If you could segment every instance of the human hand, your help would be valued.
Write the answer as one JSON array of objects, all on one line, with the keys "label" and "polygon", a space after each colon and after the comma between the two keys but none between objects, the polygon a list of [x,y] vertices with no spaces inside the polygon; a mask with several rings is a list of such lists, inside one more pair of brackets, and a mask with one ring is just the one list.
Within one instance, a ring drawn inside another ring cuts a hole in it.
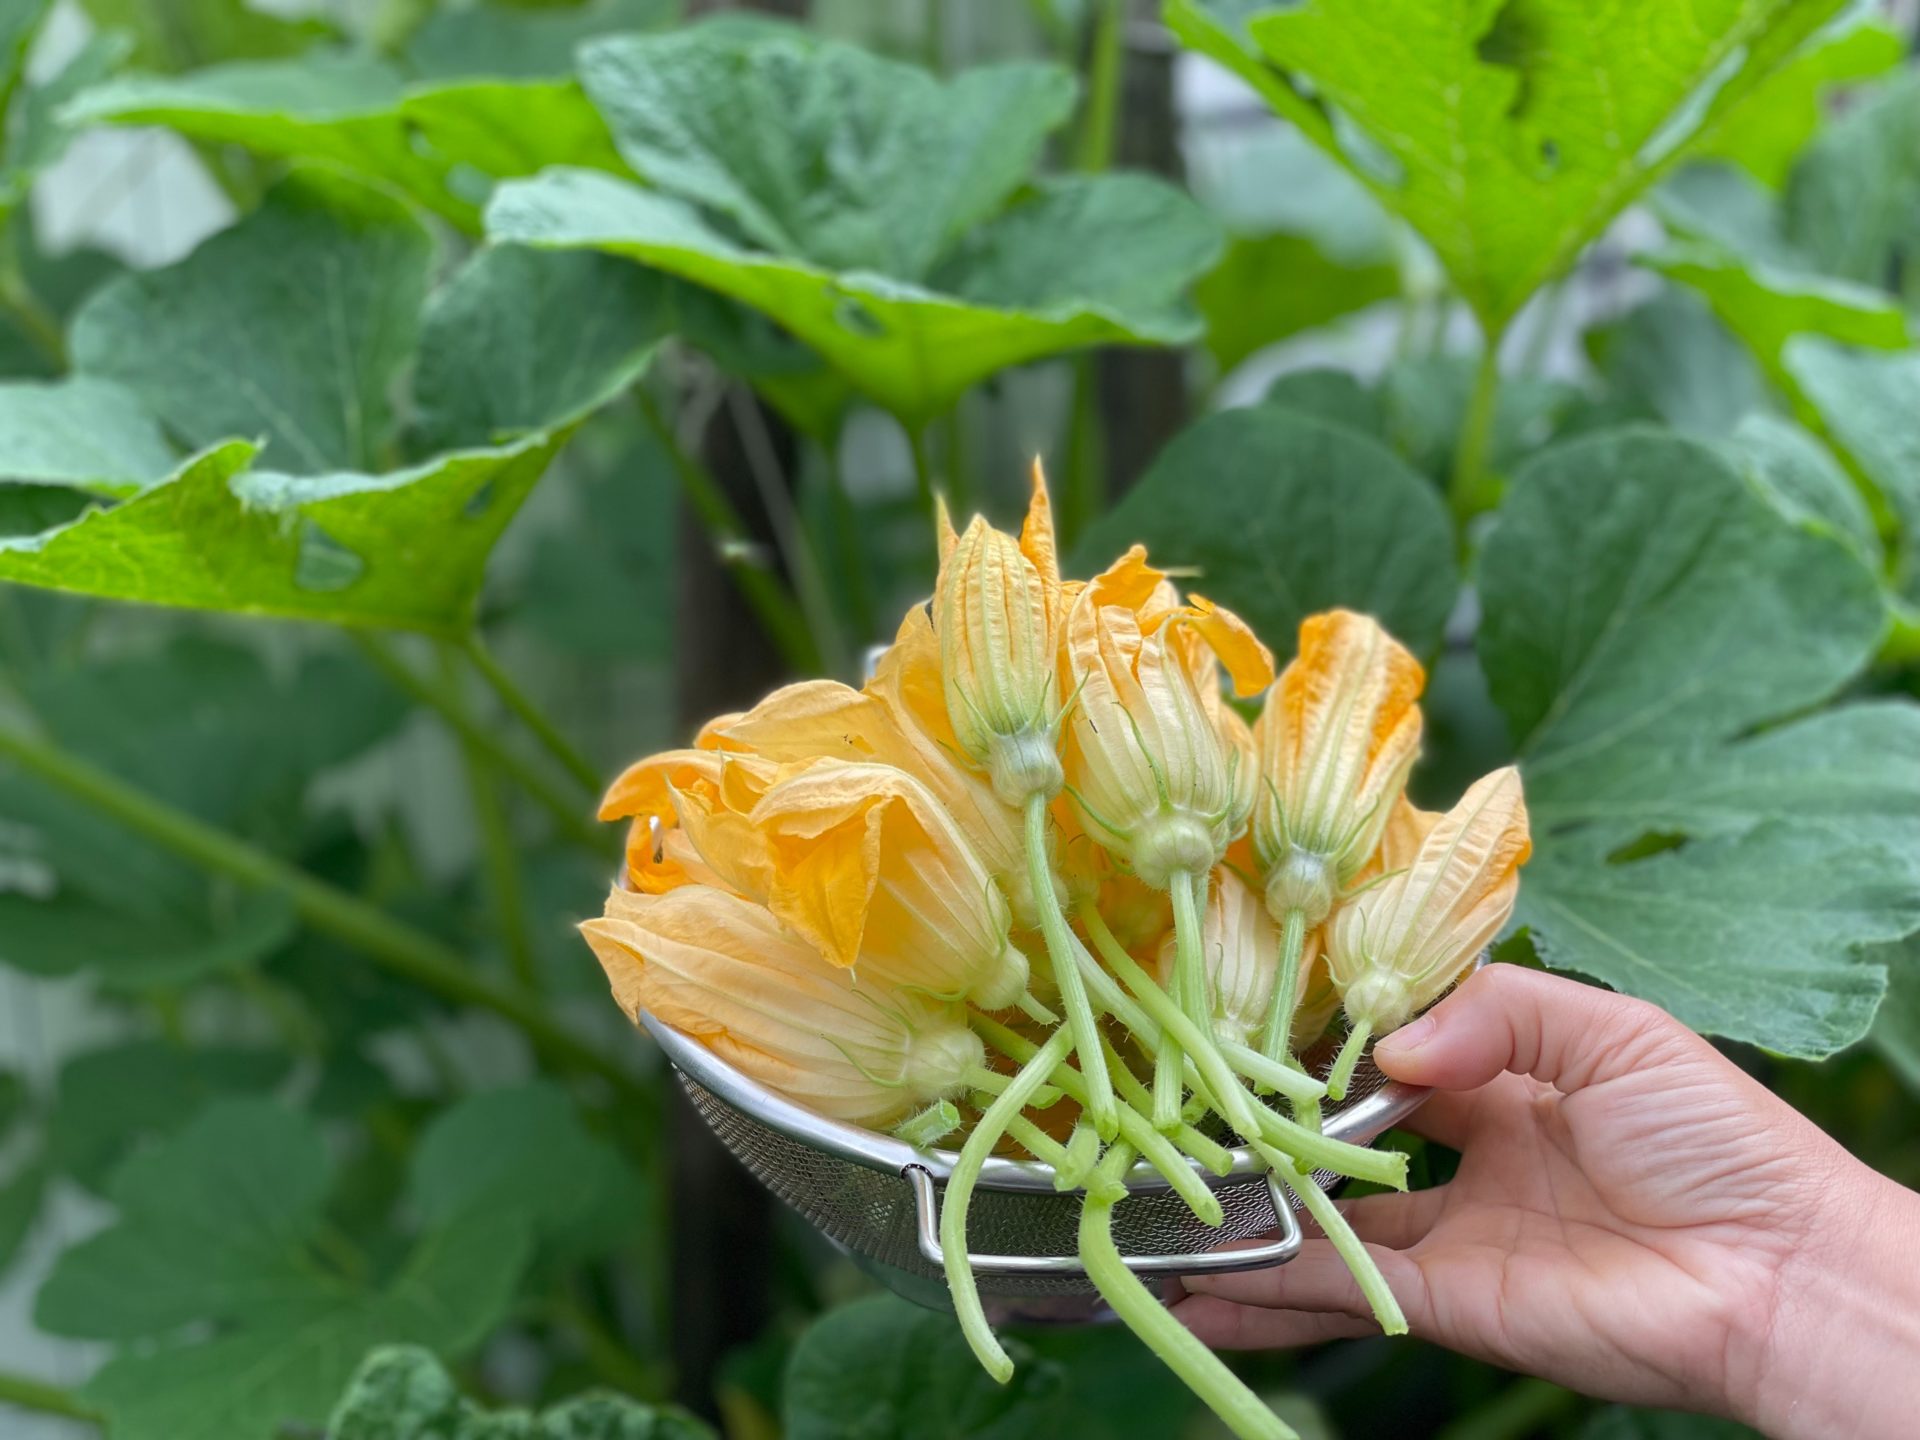
[{"label": "human hand", "polygon": [[[1436,1088],[1409,1127],[1463,1153],[1455,1179],[1425,1192],[1365,1197],[1342,1206],[1398,1296],[1416,1336],[1604,1398],[1732,1415],[1779,1437],[1911,1437],[1920,1416],[1920,1197],[1874,1173],[1701,1039],[1652,1005],[1537,972],[1495,965],[1475,975],[1430,1013],[1376,1045],[1376,1060],[1393,1078]],[[1223,1348],[1286,1347],[1374,1332],[1364,1300],[1328,1241],[1313,1238],[1292,1263],[1270,1270],[1189,1278],[1176,1314],[1204,1341]]]}]

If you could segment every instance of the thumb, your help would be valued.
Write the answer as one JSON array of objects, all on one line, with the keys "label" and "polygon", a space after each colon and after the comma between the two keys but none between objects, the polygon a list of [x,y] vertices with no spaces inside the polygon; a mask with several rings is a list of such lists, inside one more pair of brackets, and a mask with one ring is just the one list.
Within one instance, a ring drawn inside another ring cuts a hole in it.
[{"label": "thumb", "polygon": [[1449,1090],[1475,1089],[1504,1072],[1528,1075],[1569,1093],[1681,1056],[1687,1047],[1704,1043],[1652,1004],[1559,977],[1506,964],[1493,964],[1477,972],[1427,1014],[1376,1042],[1373,1055],[1381,1070],[1398,1081]]}]

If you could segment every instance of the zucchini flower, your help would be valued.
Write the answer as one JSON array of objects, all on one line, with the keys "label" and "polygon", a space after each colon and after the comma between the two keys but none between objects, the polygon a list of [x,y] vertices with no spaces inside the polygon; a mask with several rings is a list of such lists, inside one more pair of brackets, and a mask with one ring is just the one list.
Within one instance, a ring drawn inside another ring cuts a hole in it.
[{"label": "zucchini flower", "polygon": [[759,757],[704,749],[668,751],[631,765],[612,785],[598,812],[602,820],[632,818],[626,850],[628,883],[643,893],[661,893],[689,883],[712,884],[755,899],[764,899],[770,878],[765,844],[746,817],[777,774],[777,767]]},{"label": "zucchini flower", "polygon": [[581,925],[622,1009],[635,1019],[641,1009],[694,1038],[743,1072],[829,1118],[882,1129],[932,1102],[962,1094],[983,1061],[983,1047],[955,1010],[921,996],[889,991],[830,965],[758,903],[703,886],[690,884],[658,896],[613,891],[604,916]]},{"label": "zucchini flower", "polygon": [[1214,683],[1213,658],[1223,661],[1239,695],[1255,694],[1272,680],[1272,657],[1241,620],[1197,596],[1184,605],[1137,545],[1078,594],[1068,614],[1064,647],[1072,694],[1066,761],[1067,781],[1094,834],[1150,885],[1165,889],[1177,872],[1203,876],[1220,860],[1242,817],[1238,751],[1223,734],[1204,689]]},{"label": "zucchini flower", "polygon": [[925,786],[892,766],[822,761],[783,776],[761,799],[750,816],[769,848],[773,879],[768,906],[787,926],[814,943],[827,960],[892,988],[919,992],[944,1002],[968,999],[989,1010],[1015,1005],[1026,995],[1027,959],[1010,941],[1010,908],[956,824]]},{"label": "zucchini flower", "polygon": [[1010,806],[1023,806],[1032,793],[1052,797],[1063,783],[1056,743],[1063,700],[1055,668],[1055,638],[1063,594],[1048,498],[1039,460],[1034,461],[1029,512],[1019,541],[975,516],[963,534],[955,536],[943,504],[939,512],[941,562],[932,603],[946,707],[960,751],[990,776],[995,792]]},{"label": "zucchini flower", "polygon": [[1274,915],[1300,910],[1308,928],[1319,924],[1372,856],[1420,747],[1421,718],[1417,703],[1426,679],[1420,664],[1370,617],[1341,609],[1309,617],[1301,626],[1298,653],[1273,689],[1256,728],[1262,776],[1253,819],[1254,846]]},{"label": "zucchini flower", "polygon": [[1370,1035],[1392,1031],[1435,1000],[1466,972],[1507,921],[1517,897],[1519,868],[1532,852],[1519,771],[1509,766],[1477,780],[1454,808],[1436,819],[1402,869],[1393,871],[1338,910],[1329,926],[1328,957],[1332,976],[1353,1029],[1342,1058],[1347,1070]]},{"label": "zucchini flower", "polygon": [[[1276,976],[1276,960],[1280,947],[1280,928],[1265,907],[1258,890],[1225,865],[1214,873],[1202,922],[1203,971],[1206,977],[1214,1032],[1219,1039],[1243,1045],[1260,1030],[1267,1014]],[[1319,934],[1309,934],[1300,963],[1300,982],[1303,992],[1320,957]],[[1163,982],[1172,978],[1176,953],[1174,937],[1170,934],[1160,943],[1159,968]],[[1329,981],[1324,987],[1333,1004],[1321,1015],[1320,1030],[1339,1006]]]}]

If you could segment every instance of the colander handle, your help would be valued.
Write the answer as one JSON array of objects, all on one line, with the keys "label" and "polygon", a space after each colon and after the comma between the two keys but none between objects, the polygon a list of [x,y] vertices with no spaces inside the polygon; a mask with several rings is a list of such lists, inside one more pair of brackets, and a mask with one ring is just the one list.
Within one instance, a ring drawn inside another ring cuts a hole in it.
[{"label": "colander handle", "polygon": [[[1269,1197],[1280,1236],[1259,1247],[1160,1255],[1125,1256],[1122,1262],[1136,1274],[1186,1274],[1230,1272],[1272,1267],[1294,1259],[1304,1240],[1297,1215],[1277,1180],[1268,1174]],[[1038,1256],[968,1253],[968,1263],[977,1275],[1084,1275],[1084,1268],[1078,1256]],[[916,1164],[904,1167],[901,1173],[913,1188],[917,1212],[918,1247],[924,1258],[936,1265],[944,1263],[939,1238],[938,1198],[933,1173]]]}]

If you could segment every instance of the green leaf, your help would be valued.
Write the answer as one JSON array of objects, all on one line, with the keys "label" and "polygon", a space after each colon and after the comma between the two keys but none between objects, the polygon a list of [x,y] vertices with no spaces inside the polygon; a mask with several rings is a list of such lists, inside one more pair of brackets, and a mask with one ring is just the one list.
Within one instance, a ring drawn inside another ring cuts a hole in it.
[{"label": "green leaf", "polygon": [[49,1131],[49,1162],[58,1170],[94,1191],[104,1191],[114,1170],[141,1143],[176,1132],[209,1102],[222,1097],[257,1096],[276,1089],[292,1068],[290,1057],[272,1050],[219,1046],[184,1047],[157,1040],[136,1040],[74,1055],[61,1065]]},{"label": "green leaf", "polygon": [[1783,365],[1799,392],[1831,437],[1847,452],[1867,478],[1894,505],[1909,527],[1920,524],[1920,412],[1916,412],[1914,397],[1920,393],[1920,352],[1884,353],[1854,350],[1810,336],[1796,339],[1786,349]]},{"label": "green leaf", "polygon": [[[1543,959],[1661,1003],[1693,1027],[1809,1058],[1829,1054],[1863,1035],[1886,984],[1885,966],[1857,947],[1902,936],[1920,923],[1920,877],[1912,864],[1920,788],[1920,716],[1906,705],[1839,710],[1754,736],[1755,729],[1820,704],[1867,664],[1885,623],[1873,575],[1831,529],[1799,526],[1707,445],[1651,432],[1617,431],[1558,446],[1519,471],[1483,554],[1481,655],[1493,694],[1514,729],[1539,848],[1524,877],[1518,914]],[[1667,837],[1668,847],[1635,859],[1630,848],[1645,836]]]},{"label": "green leaf", "polygon": [[0,0],[0,118],[6,114],[16,87],[24,71],[28,51],[50,7],[50,0]]},{"label": "green leaf", "polygon": [[407,41],[404,61],[412,73],[427,78],[466,77],[558,78],[572,74],[576,49],[584,42],[612,33],[663,29],[680,19],[681,0],[591,0],[583,4],[545,9],[498,3],[436,8]]},{"label": "green leaf", "polygon": [[28,1110],[29,1092],[20,1075],[10,1070],[0,1070],[0,1141],[5,1141]]},{"label": "green leaf", "polygon": [[[627,173],[602,119],[575,81],[474,81],[409,90],[400,101],[399,116],[406,127],[447,167],[465,166],[493,178],[533,175],[547,166],[570,165]],[[476,210],[459,216],[459,223],[470,229],[479,227]]]},{"label": "green leaf", "polygon": [[1224,260],[1195,286],[1194,299],[1206,323],[1206,344],[1223,373],[1265,347],[1400,294],[1398,268],[1383,261],[1355,269],[1323,254],[1309,238],[1278,233],[1260,236],[1237,236],[1229,240]]},{"label": "green leaf", "polygon": [[1704,301],[1692,293],[1668,287],[1612,325],[1587,333],[1587,349],[1607,383],[1610,400],[1633,418],[1657,418],[1689,434],[1717,437],[1726,436],[1745,416],[1768,405],[1767,382],[1747,349],[1720,324]]},{"label": "green leaf", "polygon": [[507,246],[482,249],[427,305],[414,387],[417,411],[415,445],[422,452],[492,443],[542,428],[557,415],[579,414],[598,407],[639,379],[673,317],[672,294],[664,278],[613,258],[590,253],[548,252]]},{"label": "green leaf", "polygon": [[1909,67],[1864,97],[1817,138],[1795,168],[1786,196],[1786,225],[1795,242],[1824,272],[1871,286],[1889,286],[1898,267],[1910,271],[1920,251],[1920,80]]},{"label": "green leaf", "polygon": [[487,211],[488,232],[494,240],[552,249],[587,248],[621,254],[717,291],[768,315],[819,352],[858,389],[911,424],[923,423],[978,380],[1010,366],[1094,344],[1174,343],[1191,336],[1195,326],[1173,306],[1179,287],[1204,268],[1217,251],[1217,237],[1206,217],[1175,191],[1141,177],[1115,176],[1055,181],[1012,212],[971,252],[943,269],[944,292],[864,272],[833,273],[808,263],[745,250],[723,237],[686,204],[594,172],[560,169],[500,186]]},{"label": "green leaf", "polygon": [[203,914],[148,914],[136,908],[114,908],[82,893],[64,890],[46,899],[0,893],[0,964],[28,974],[53,977],[92,972],[106,989],[119,991],[169,988],[250,968],[289,940],[298,928],[294,912],[284,897],[256,892],[232,897],[219,892]]},{"label": "green leaf", "polygon": [[262,207],[173,266],[122,276],[95,295],[76,316],[71,337],[75,368],[89,375],[119,382],[139,397],[190,448],[201,449],[234,436],[264,440],[264,458],[275,467],[306,474],[378,466],[391,419],[391,394],[414,346],[431,256],[430,237],[398,202],[360,185],[299,181],[276,187]]},{"label": "green leaf", "polygon": [[1423,0],[1318,0],[1245,18],[1243,7],[1171,0],[1167,20],[1182,40],[1232,67],[1310,138],[1348,165],[1424,237],[1489,332],[1498,333],[1533,292],[1560,273],[1663,168],[1733,115],[1776,72],[1793,61],[1847,0],[1716,0],[1681,10],[1661,0],[1631,0],[1608,9],[1601,23],[1585,0],[1488,0],[1437,8]]},{"label": "green leaf", "polygon": [[994,215],[1033,169],[1046,135],[1069,116],[1075,95],[1072,78],[1056,66],[1017,64],[969,68],[948,81],[849,46],[782,34],[749,35],[700,27],[667,35],[620,37],[588,45],[580,55],[581,82],[606,119],[627,162],[652,185],[726,217],[757,247],[830,271],[871,272],[907,282],[922,282],[968,228]]},{"label": "green leaf", "polygon": [[1013,1346],[1017,1367],[1011,1382],[999,1386],[975,1363],[951,1315],[924,1310],[891,1296],[860,1301],[834,1311],[814,1323],[793,1351],[784,1387],[784,1429],[787,1440],[930,1440],[962,1434],[973,1440],[1036,1440],[1073,1432],[1072,1408],[1066,1403],[1067,1374],[1057,1365],[1033,1362],[1022,1345]]},{"label": "green leaf", "polygon": [[0,1187],[0,1274],[4,1274],[18,1255],[39,1216],[48,1181],[48,1173],[43,1165],[29,1161]]},{"label": "green leaf", "polygon": [[1781,517],[1708,445],[1632,428],[1554,446],[1518,472],[1482,558],[1481,577],[1487,612],[1478,643],[1496,699],[1511,720],[1528,772],[1530,802],[1545,803],[1559,774],[1620,773],[1648,753],[1707,746],[1826,699],[1865,664],[1878,640],[1884,619],[1873,578],[1840,541],[1796,528]]},{"label": "green leaf", "polygon": [[385,62],[355,54],[319,52],[288,60],[232,61],[177,76],[129,75],[100,85],[80,96],[65,112],[70,122],[165,126],[204,143],[239,145],[265,154],[323,162],[389,182],[458,223],[470,223],[474,209],[446,191],[444,167],[418,151],[401,118],[402,77]]},{"label": "green leaf", "polygon": [[1580,1432],[1579,1440],[1759,1440],[1755,1432],[1735,1422],[1697,1414],[1648,1410],[1616,1405],[1596,1414]]},{"label": "green leaf", "polygon": [[1191,426],[1172,441],[1119,506],[1095,523],[1076,550],[1076,565],[1086,574],[1135,541],[1145,541],[1156,563],[1197,570],[1194,587],[1240,614],[1282,653],[1289,652],[1299,624],[1307,615],[1337,605],[1369,612],[1408,643],[1424,651],[1436,644],[1458,588],[1451,526],[1438,492],[1379,444],[1346,428],[1274,405],[1222,411]]},{"label": "green leaf", "polygon": [[[1386,439],[1417,469],[1442,482],[1450,472],[1473,389],[1475,363],[1467,357],[1445,355],[1398,360],[1388,367],[1379,384]],[[1487,464],[1498,473],[1544,446],[1581,398],[1581,392],[1569,383],[1540,376],[1515,376],[1504,379],[1497,392],[1487,452]]]},{"label": "green leaf", "polygon": [[134,38],[133,62],[145,69],[171,72],[191,69],[217,61],[294,55],[331,33],[326,23],[309,17],[291,21],[255,8],[244,0],[81,0],[81,7],[100,30],[126,32]]},{"label": "green leaf", "polygon": [[488,1412],[464,1397],[439,1361],[429,1352],[410,1346],[382,1349],[368,1356],[334,1411],[326,1431],[332,1440],[713,1440],[713,1431],[677,1408],[645,1405],[608,1392],[583,1396],[535,1415],[520,1410]]},{"label": "green leaf", "polygon": [[176,1440],[184,1434],[257,1435],[291,1424],[319,1424],[366,1351],[382,1343],[412,1343],[456,1353],[475,1343],[503,1315],[525,1257],[525,1232],[513,1217],[468,1217],[427,1233],[392,1280],[378,1286],[327,1267],[312,1248],[321,1227],[330,1167],[324,1138],[310,1122],[269,1102],[231,1101],[210,1108],[176,1137],[130,1160],[113,1182],[118,1222],[63,1254],[39,1294],[35,1321],[56,1334],[153,1342],[185,1326],[213,1325],[212,1337],[126,1350],[108,1362],[84,1390],[89,1402],[103,1411],[118,1440]]},{"label": "green leaf", "polygon": [[1824,524],[1852,545],[1868,564],[1878,566],[1882,547],[1872,517],[1861,493],[1837,460],[1805,430],[1773,416],[1754,414],[1739,422],[1723,449],[1788,519],[1800,524]]},{"label": "green leaf", "polygon": [[0,481],[68,486],[118,493],[128,488],[142,488],[165,477],[176,464],[175,454],[152,416],[132,393],[113,383],[83,377],[48,383],[0,383],[0,432],[8,436],[0,456]]},{"label": "green leaf", "polygon": [[448,1224],[466,1214],[507,1214],[519,1217],[540,1241],[573,1261],[603,1254],[631,1235],[642,1210],[638,1178],[616,1148],[587,1131],[573,1102],[562,1089],[544,1082],[472,1096],[444,1113],[425,1131],[414,1154],[410,1195],[419,1215],[430,1225]]},{"label": "green leaf", "polygon": [[564,440],[564,431],[541,432],[498,450],[458,452],[436,462],[384,475],[345,473],[301,477],[245,470],[255,453],[251,444],[230,441],[191,459],[167,481],[112,509],[92,511],[67,527],[28,539],[0,540],[0,579],[114,599],[416,630],[450,636],[466,633],[491,548]]},{"label": "green leaf", "polygon": [[1868,20],[1816,37],[1798,56],[1755,87],[1745,102],[1705,131],[1691,149],[1697,158],[1726,160],[1740,165],[1763,184],[1777,189],[1786,181],[1794,162],[1825,121],[1827,93],[1846,82],[1881,74],[1898,66],[1906,48],[1900,36],[1881,22]]}]

